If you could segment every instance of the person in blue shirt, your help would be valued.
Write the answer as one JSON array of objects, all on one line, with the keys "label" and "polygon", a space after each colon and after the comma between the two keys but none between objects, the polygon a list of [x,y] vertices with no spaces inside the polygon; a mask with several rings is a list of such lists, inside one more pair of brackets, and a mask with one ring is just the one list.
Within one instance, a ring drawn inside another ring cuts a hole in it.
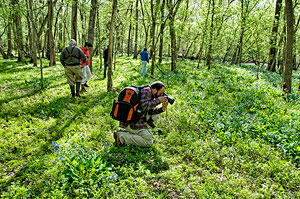
[{"label": "person in blue shirt", "polygon": [[147,48],[144,48],[142,52],[140,53],[141,57],[142,65],[143,66],[142,70],[142,74],[146,73],[146,68],[148,62],[149,64],[149,58],[147,50]]}]

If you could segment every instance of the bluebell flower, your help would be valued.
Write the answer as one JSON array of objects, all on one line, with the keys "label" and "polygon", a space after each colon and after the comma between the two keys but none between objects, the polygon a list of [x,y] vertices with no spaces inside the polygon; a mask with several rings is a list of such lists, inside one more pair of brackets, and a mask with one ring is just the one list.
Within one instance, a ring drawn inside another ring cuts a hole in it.
[{"label": "bluebell flower", "polygon": [[52,142],[53,148],[54,150],[58,150],[60,145],[58,143]]},{"label": "bluebell flower", "polygon": [[109,183],[108,182],[107,187],[110,187],[112,185]]},{"label": "bluebell flower", "polygon": [[111,145],[109,142],[106,146],[106,147],[110,147]]},{"label": "bluebell flower", "polygon": [[60,155],[59,160],[63,160],[65,159],[61,156]]},{"label": "bluebell flower", "polygon": [[61,151],[56,151],[57,154],[61,153],[59,152]]},{"label": "bluebell flower", "polygon": [[56,158],[55,160],[52,161],[57,162]]},{"label": "bluebell flower", "polygon": [[118,175],[116,174],[114,175],[109,179],[115,180],[113,179],[116,179]]}]

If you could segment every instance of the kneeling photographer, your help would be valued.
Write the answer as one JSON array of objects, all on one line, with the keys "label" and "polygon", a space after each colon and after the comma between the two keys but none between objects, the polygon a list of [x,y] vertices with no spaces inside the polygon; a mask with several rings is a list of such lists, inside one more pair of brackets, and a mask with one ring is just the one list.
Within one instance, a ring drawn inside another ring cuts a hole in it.
[{"label": "kneeling photographer", "polygon": [[[148,127],[145,122],[147,122],[149,126],[155,127],[153,122],[159,114],[165,111],[169,103],[169,102],[174,103],[174,99],[167,97],[164,93],[166,89],[164,83],[157,81],[148,86],[141,87],[140,94],[140,98],[139,109],[141,110],[142,114],[138,120],[129,124],[124,122],[120,122],[121,130],[114,132],[115,146],[128,145],[137,145],[143,147],[150,147],[153,143],[153,138]],[[158,108],[156,106],[162,103],[162,107]]]}]

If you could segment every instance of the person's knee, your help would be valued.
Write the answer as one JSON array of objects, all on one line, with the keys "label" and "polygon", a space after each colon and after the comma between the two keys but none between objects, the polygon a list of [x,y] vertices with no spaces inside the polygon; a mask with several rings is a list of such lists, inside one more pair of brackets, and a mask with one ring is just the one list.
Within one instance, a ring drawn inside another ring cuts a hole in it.
[{"label": "person's knee", "polygon": [[151,147],[153,144],[153,138],[151,137],[152,138],[145,139],[145,142],[143,147]]}]

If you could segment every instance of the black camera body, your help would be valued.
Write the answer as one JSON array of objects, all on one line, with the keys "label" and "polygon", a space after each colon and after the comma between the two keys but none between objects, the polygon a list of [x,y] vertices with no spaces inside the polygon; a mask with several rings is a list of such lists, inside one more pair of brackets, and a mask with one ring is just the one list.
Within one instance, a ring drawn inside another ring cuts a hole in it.
[{"label": "black camera body", "polygon": [[168,97],[168,95],[164,93],[163,92],[162,96],[165,96],[170,104],[172,105],[175,101],[175,99],[170,97]]}]

